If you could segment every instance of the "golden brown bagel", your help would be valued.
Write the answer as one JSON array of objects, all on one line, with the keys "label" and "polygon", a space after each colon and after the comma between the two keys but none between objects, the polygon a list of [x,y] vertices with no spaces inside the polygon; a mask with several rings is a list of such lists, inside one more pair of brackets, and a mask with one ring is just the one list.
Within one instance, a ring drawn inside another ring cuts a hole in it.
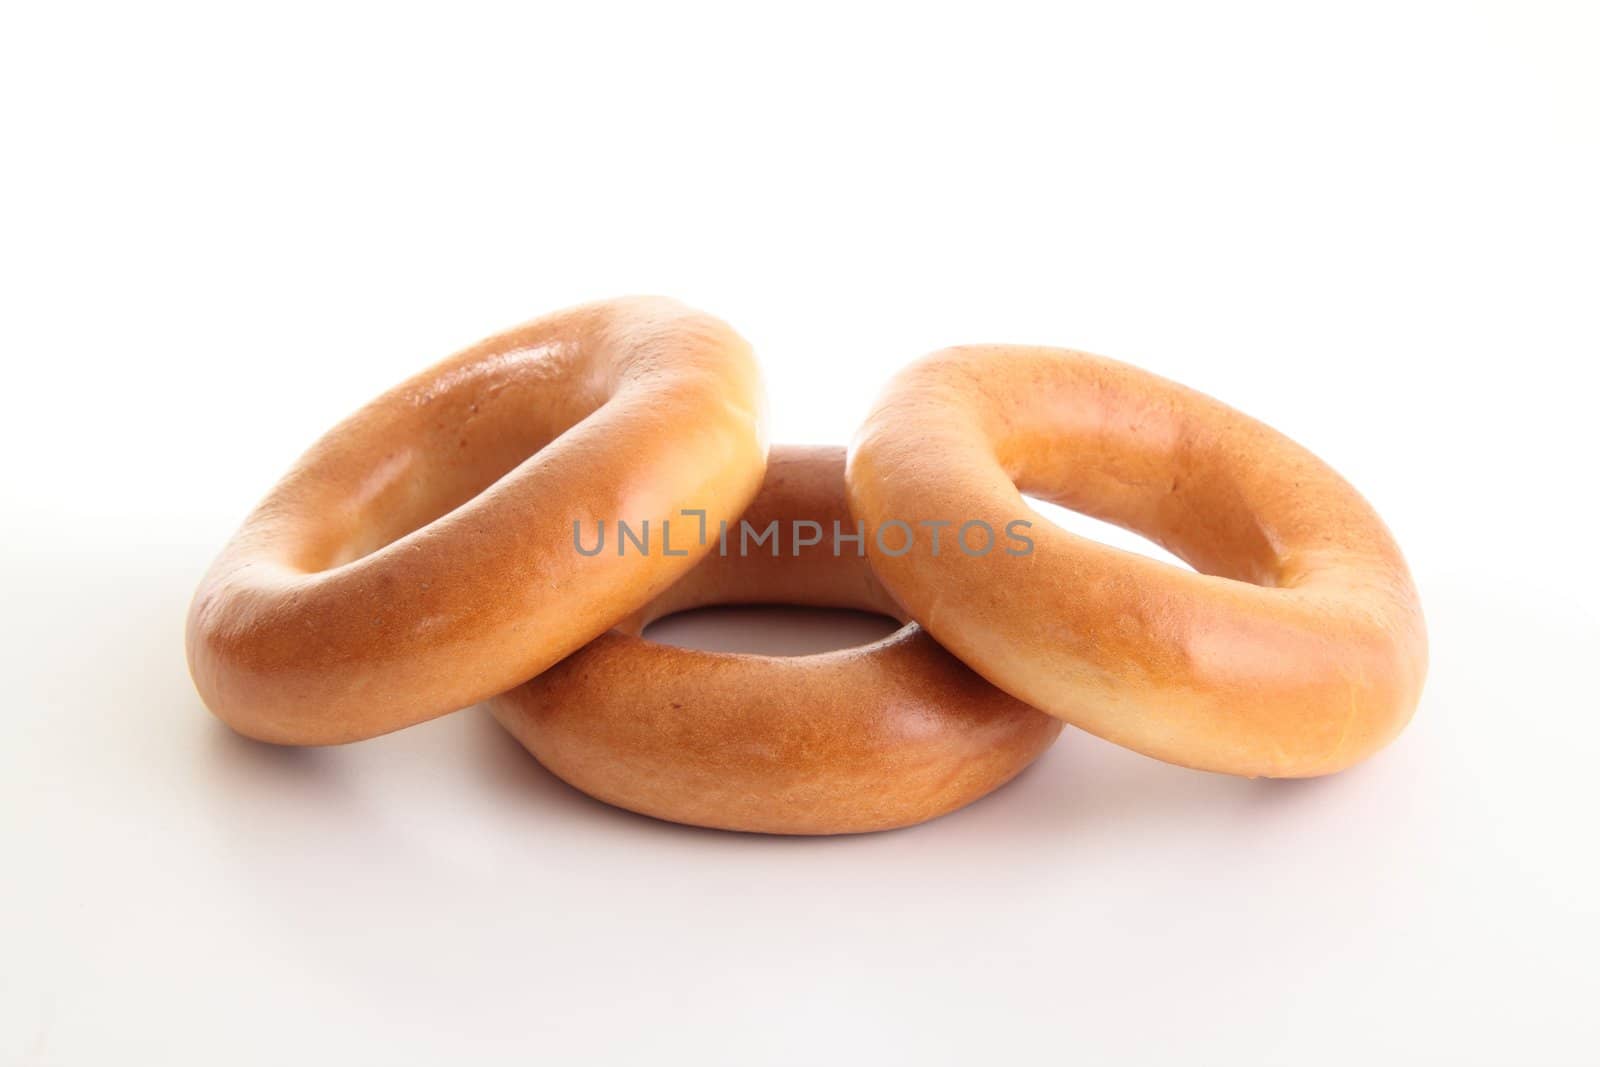
[{"label": "golden brown bagel", "polygon": [[[1032,519],[1033,552],[1012,556],[1008,539],[982,557],[951,550],[934,557],[925,544],[896,557],[868,538],[870,564],[904,611],[974,670],[1020,699],[1104,738],[1176,764],[1243,775],[1308,776],[1337,771],[1373,753],[1401,730],[1417,705],[1426,669],[1426,636],[1418,598],[1400,551],[1370,505],[1329,467],[1286,437],[1202,394],[1124,364],[1072,351],[1014,346],[972,346],[938,352],[901,372],[882,395],[852,445],[848,477],[852,512],[867,524],[983,521],[999,532],[1014,519]],[[1072,535],[1030,511],[1022,491],[1128,528],[1161,544],[1201,572],[1194,573]],[[973,528],[972,549],[982,547],[982,530]]]},{"label": "golden brown bagel", "polygon": [[661,298],[628,298],[568,309],[490,338],[412,378],[353,415],[318,442],[256,508],[203,579],[192,603],[186,636],[191,674],[213,713],[249,737],[285,744],[340,743],[378,735],[469,705],[521,682],[604,631],[687,572],[706,549],[673,529],[676,555],[577,551],[574,524],[650,523],[655,536],[684,509],[703,509],[712,523],[738,515],[760,487],[766,449],[759,373],[747,344],[721,321]]},{"label": "golden brown bagel", "polygon": [[[913,825],[968,804],[1010,780],[1055,740],[1061,724],[996,690],[956,661],[913,623],[873,645],[802,657],[774,657],[710,652],[666,646],[636,636],[655,617],[710,604],[765,603],[839,607],[893,615],[896,611],[851,543],[834,556],[833,523],[852,533],[844,497],[842,448],[774,448],[763,489],[744,517],[758,532],[780,521],[780,556],[769,555],[771,542],[741,557],[737,522],[730,528],[727,556],[716,552],[628,622],[522,686],[491,701],[491,711],[546,767],[571,785],[605,802],[670,821],[723,829],[785,834],[837,834]],[[822,542],[793,555],[790,523],[798,519],[820,523]]]}]

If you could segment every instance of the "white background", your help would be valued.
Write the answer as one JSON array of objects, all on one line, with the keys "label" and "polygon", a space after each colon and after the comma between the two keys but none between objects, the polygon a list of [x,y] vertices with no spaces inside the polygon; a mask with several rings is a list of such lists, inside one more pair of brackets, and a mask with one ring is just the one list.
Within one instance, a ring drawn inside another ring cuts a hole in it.
[{"label": "white background", "polygon": [[[732,1063],[1571,1063],[1596,1061],[1596,830],[1595,358],[1600,354],[1600,29],[1593,4],[1362,5],[660,5],[380,6],[7,5],[0,27],[0,309],[4,706],[0,711],[0,1063],[574,1062]],[[767,370],[777,441],[845,442],[888,375],[922,351],[967,340],[1069,344],[1139,363],[1260,416],[1319,452],[1371,498],[1411,558],[1431,624],[1433,673],[1413,727],[1363,767],[1299,784],[1238,780],[1169,768],[1072,731],[1016,784],[962,812],[908,832],[820,841],[751,837],[673,827],[602,807],[553,780],[476,708],[378,741],[332,750],[281,750],[241,740],[206,715],[185,674],[180,627],[195,580],[248,508],[320,432],[387,386],[477,337],[559,306],[631,291],[668,292],[724,316],[754,342]]]}]

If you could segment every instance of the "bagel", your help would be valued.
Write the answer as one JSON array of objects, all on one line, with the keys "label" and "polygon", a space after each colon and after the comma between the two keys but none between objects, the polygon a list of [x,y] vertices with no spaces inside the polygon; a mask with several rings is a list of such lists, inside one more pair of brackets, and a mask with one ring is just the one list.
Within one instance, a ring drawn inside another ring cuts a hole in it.
[{"label": "bagel", "polygon": [[[1332,469],[1283,435],[1207,396],[1125,364],[1073,351],[1021,346],[972,346],[940,351],[900,372],[881,395],[851,446],[847,480],[852,513],[867,525],[982,522],[997,532],[1030,520],[1028,553],[1008,542],[987,552],[886,551],[875,537],[865,542],[873,569],[903,611],[978,673],[1021,700],[1110,741],[1178,765],[1248,776],[1302,777],[1338,771],[1373,753],[1403,729],[1418,702],[1426,670],[1426,634],[1418,596],[1399,548],[1371,506]],[[1027,506],[1023,492],[1141,533],[1193,566],[1194,572],[1093,542],[1055,527]]]},{"label": "bagel", "polygon": [[638,636],[650,620],[709,604],[762,603],[837,607],[897,615],[854,543],[834,541],[833,531],[852,532],[845,501],[843,448],[774,448],[763,489],[742,520],[760,532],[777,520],[780,539],[796,520],[812,521],[825,534],[816,545],[773,541],[747,552],[737,531],[727,535],[728,553],[717,552],[629,620],[551,669],[489,703],[492,713],[547,769],[579,790],[610,804],[666,820],[719,829],[784,834],[837,834],[881,830],[916,824],[968,804],[1009,781],[1052,743],[1062,725],[992,687],[953,658],[914,623],[869,646],[794,658],[732,654],[671,647]]},{"label": "bagel", "polygon": [[337,744],[378,735],[479,702],[530,677],[612,626],[684,575],[709,548],[685,537],[673,552],[576,552],[579,527],[627,519],[636,535],[697,509],[713,523],[738,516],[760,487],[766,448],[760,377],[748,345],[723,322],[671,301],[641,296],[565,310],[490,338],[421,373],[357,412],[316,443],[245,521],[200,583],[188,616],[186,651],[196,688],[211,711],[244,735],[281,744]]}]

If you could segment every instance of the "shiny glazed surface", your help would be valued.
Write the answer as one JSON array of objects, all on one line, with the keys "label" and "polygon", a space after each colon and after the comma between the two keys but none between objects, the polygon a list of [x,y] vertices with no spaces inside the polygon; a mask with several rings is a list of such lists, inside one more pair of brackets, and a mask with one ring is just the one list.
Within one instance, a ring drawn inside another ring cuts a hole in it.
[{"label": "shiny glazed surface", "polygon": [[748,345],[722,321],[663,298],[633,297],[567,309],[489,338],[401,384],[343,422],[313,446],[254,510],[202,580],[191,605],[186,638],[191,674],[208,708],[244,735],[284,744],[334,744],[378,735],[473,704],[532,676],[615,624],[688,571],[705,550],[688,541],[688,555],[601,552],[587,557],[574,548],[575,521],[589,546],[602,520],[614,542],[617,519],[659,531],[683,509],[704,509],[710,522],[737,517],[759,488],[765,463],[764,405],[757,366]]},{"label": "shiny glazed surface", "polygon": [[[1009,781],[1052,743],[1062,725],[983,682],[913,623],[875,644],[812,656],[772,657],[668,647],[637,636],[652,619],[710,604],[765,603],[837,607],[894,615],[898,612],[850,544],[833,556],[832,522],[852,529],[844,499],[843,449],[779,447],[772,451],[765,484],[744,518],[760,529],[776,518],[785,528],[779,557],[762,548],[741,557],[732,538],[729,555],[714,554],[626,623],[527,683],[491,701],[493,715],[557,776],[602,801],[662,819],[724,829],[786,834],[854,833],[912,825],[966,805]],[[827,533],[822,542],[791,555],[788,525],[794,519],[816,520]]]},{"label": "shiny glazed surface", "polygon": [[[1278,432],[1202,394],[1122,363],[1069,350],[1015,346],[970,346],[936,352],[900,373],[881,396],[851,447],[848,476],[852,513],[867,523],[983,520],[999,531],[1016,519],[1030,520],[1031,554],[887,553],[869,538],[871,566],[902,609],[972,668],[1019,699],[1109,740],[1176,764],[1242,775],[1307,776],[1338,771],[1373,753],[1403,729],[1419,699],[1428,659],[1424,621],[1410,573],[1391,535],[1366,501],[1328,466]],[[1029,509],[1023,491],[1141,533],[1194,566],[1194,573],[1069,534]]]}]

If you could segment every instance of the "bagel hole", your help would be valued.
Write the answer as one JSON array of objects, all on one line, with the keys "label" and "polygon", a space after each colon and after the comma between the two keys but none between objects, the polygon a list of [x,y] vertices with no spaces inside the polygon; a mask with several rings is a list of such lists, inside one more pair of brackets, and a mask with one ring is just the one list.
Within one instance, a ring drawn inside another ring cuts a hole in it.
[{"label": "bagel hole", "polygon": [[707,606],[674,613],[651,622],[643,631],[644,639],[681,648],[717,652],[789,657],[812,655],[873,644],[898,630],[902,623],[883,615],[855,610],[784,605]]},{"label": "bagel hole", "polygon": [[1025,502],[1053,525],[1083,538],[1154,559],[1187,570],[1193,570],[1190,564],[1144,536],[1114,524],[1042,499],[1024,494]]}]

